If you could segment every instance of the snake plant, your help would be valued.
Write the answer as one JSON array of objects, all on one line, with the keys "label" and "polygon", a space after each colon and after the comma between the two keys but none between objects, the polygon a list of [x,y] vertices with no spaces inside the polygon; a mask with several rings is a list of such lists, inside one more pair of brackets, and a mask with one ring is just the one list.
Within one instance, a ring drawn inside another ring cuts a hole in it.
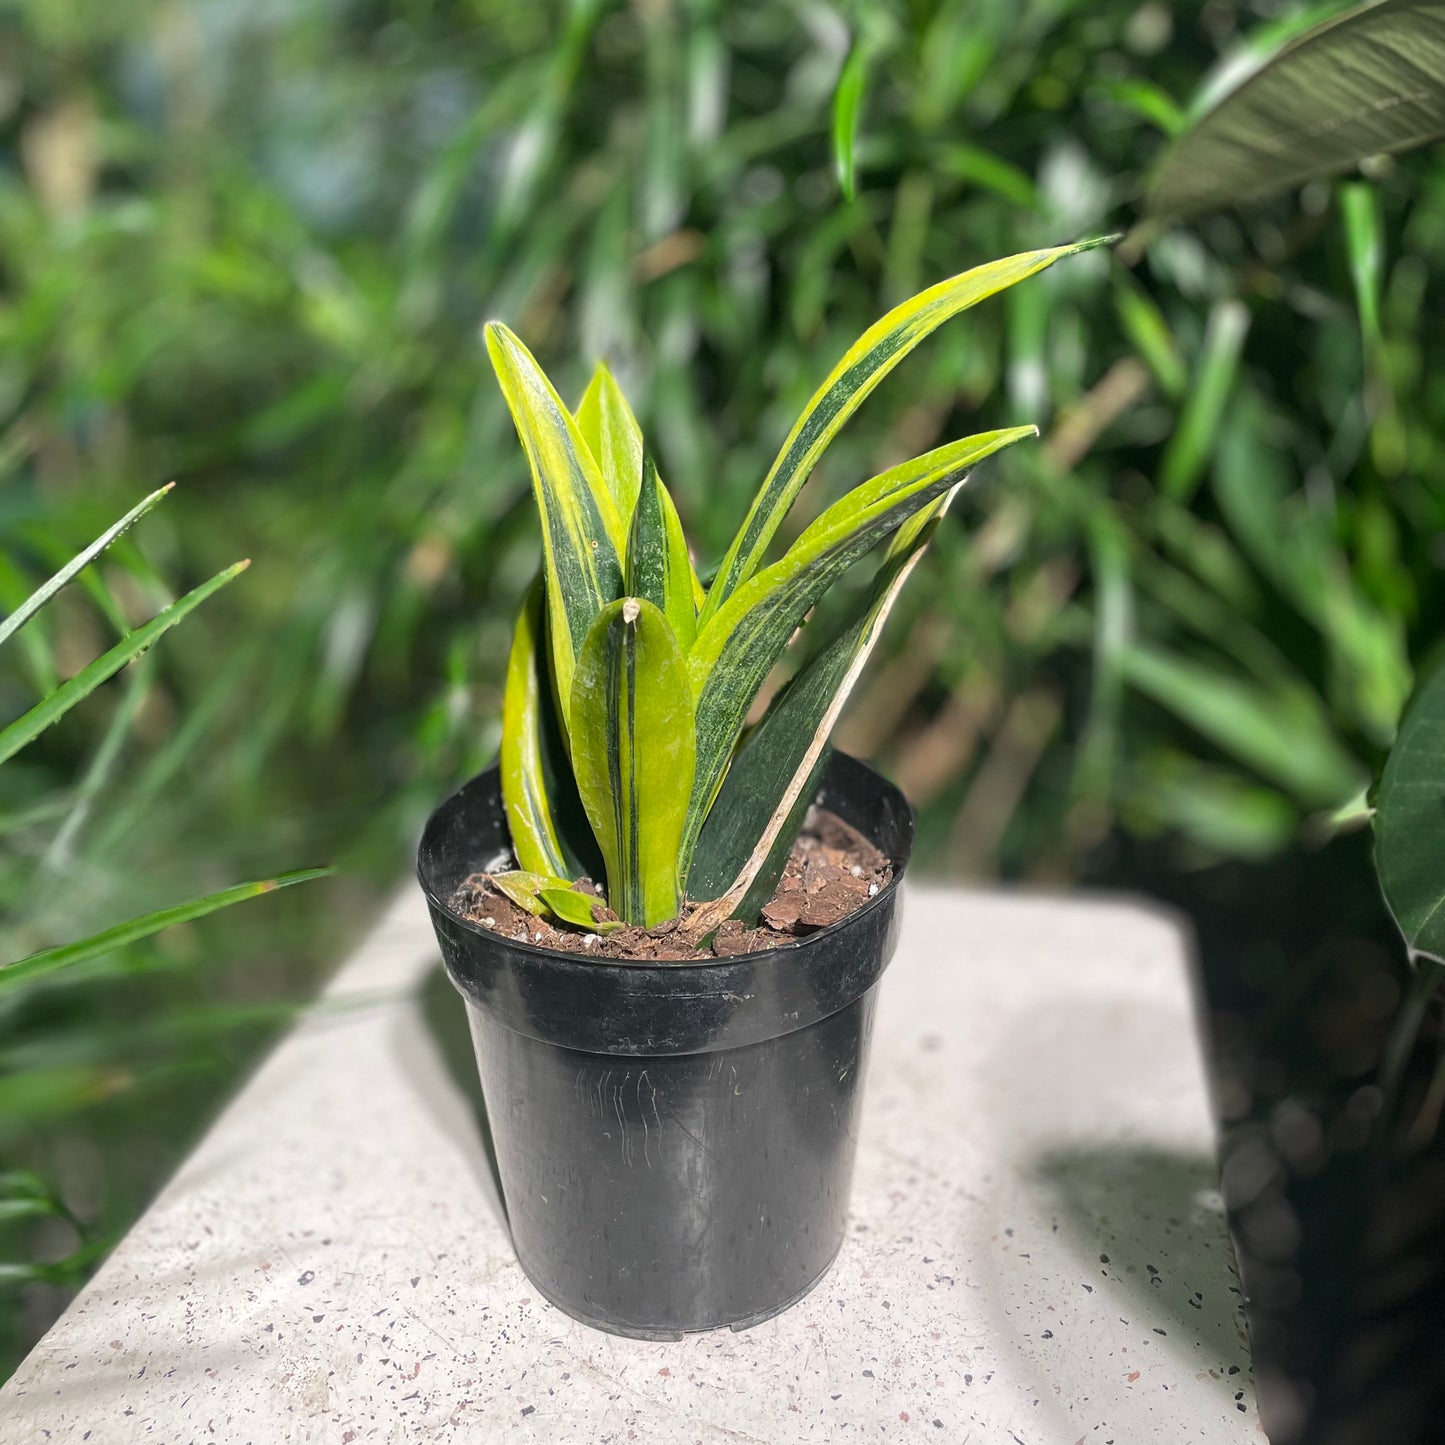
[{"label": "snake plant", "polygon": [[[498,321],[485,326],[486,346],[526,454],[542,523],[543,567],[516,623],[506,680],[501,751],[502,789],[518,869],[495,876],[496,885],[527,911],[594,929],[617,928],[572,881],[605,876],[607,903],[622,922],[650,927],[676,918],[689,898],[702,904],[687,919],[688,935],[699,939],[730,915],[750,919],[772,891],[821,770],[827,737],[896,597],[972,466],[1037,431],[1032,425],[989,431],[949,443],[860,483],[808,525],[775,562],[766,555],[794,500],[830,441],[872,390],[925,336],[962,311],[1097,241],[998,259],[937,284],[892,310],[865,332],[834,367],[793,426],[709,586],[698,581],[675,508],[626,400],[607,367],[599,365],[575,413],[569,410],[519,338]],[[810,656],[745,737],[745,721],[761,687],[820,597],[844,572],[887,539],[888,547],[856,614]]]}]

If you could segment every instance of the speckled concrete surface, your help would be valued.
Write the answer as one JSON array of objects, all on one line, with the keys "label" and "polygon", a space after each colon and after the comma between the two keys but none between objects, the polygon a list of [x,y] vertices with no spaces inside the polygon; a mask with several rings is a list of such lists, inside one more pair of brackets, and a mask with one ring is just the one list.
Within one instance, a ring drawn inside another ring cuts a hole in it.
[{"label": "speckled concrete surface", "polygon": [[985,1445],[1145,1445],[1260,1440],[1237,1288],[1213,1186],[1211,1125],[1182,938],[1165,918],[1127,903],[911,890],[901,952],[884,982],[848,1240],[830,1276],[795,1309],[752,1330],[650,1345],[588,1331],[541,1300],[512,1259],[471,1107],[442,1046],[462,1005],[435,988],[434,956],[421,899],[408,889],[331,989],[332,1003],[271,1056],[73,1307],[0,1393],[0,1441],[225,1443],[526,1440],[584,1445],[789,1445],[793,1442],[912,1439]]}]

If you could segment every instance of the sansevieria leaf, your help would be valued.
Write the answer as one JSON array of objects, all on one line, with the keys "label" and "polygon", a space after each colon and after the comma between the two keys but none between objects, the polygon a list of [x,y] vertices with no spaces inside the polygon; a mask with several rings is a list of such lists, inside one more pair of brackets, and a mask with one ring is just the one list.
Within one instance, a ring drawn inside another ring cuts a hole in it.
[{"label": "sansevieria leaf", "polygon": [[659,477],[649,455],[643,461],[642,483],[632,517],[625,571],[625,590],[629,595],[650,601],[664,613],[678,643],[685,652],[692,644],[696,628],[694,580],[683,530],[671,498]]},{"label": "sansevieria leaf", "polygon": [[620,387],[605,364],[598,363],[576,413],[577,424],[625,525],[631,517],[637,500],[641,478],[644,445],[640,427]]},{"label": "sansevieria leaf", "polygon": [[544,579],[539,577],[529,592],[514,630],[505,688],[500,764],[503,797],[517,861],[523,870],[565,880],[602,875],[602,860],[580,800],[556,701],[548,676]]},{"label": "sansevieria leaf", "polygon": [[957,491],[957,487],[909,519],[896,534],[876,578],[858,608],[782,690],[735,757],[703,827],[687,879],[689,897],[713,900],[694,917],[692,930],[702,935],[729,916],[752,922],[776,886],[805,813],[812,802],[827,761],[829,737],[903,587],[931,539]]},{"label": "sansevieria leaf", "polygon": [[579,792],[606,862],[608,901],[625,921],[649,927],[676,916],[680,903],[681,846],[695,764],[694,711],[686,660],[662,612],[646,599],[626,598],[604,607],[579,652],[572,697],[572,756]]},{"label": "sansevieria leaf", "polygon": [[503,799],[514,852],[522,870],[529,875],[561,876],[569,871],[552,816],[544,764],[544,709],[551,704],[541,651],[544,632],[543,587],[534,584],[518,616],[509,657],[504,696],[500,758]]},{"label": "sansevieria leaf", "polygon": [[575,421],[527,349],[506,326],[493,321],[485,327],[487,347],[502,390],[530,463],[535,495],[542,518],[551,651],[559,699],[567,721],[576,656],[601,608],[620,597],[626,537],[620,512]]},{"label": "sansevieria leaf", "polygon": [[604,900],[564,885],[543,888],[537,896],[553,916],[569,924],[603,934],[614,931],[624,925],[617,919],[598,917],[598,911],[605,906]]},{"label": "sansevieria leaf", "polygon": [[930,502],[960,484],[970,466],[1017,441],[1038,434],[1032,426],[984,433],[947,445],[898,466],[860,485],[828,509],[802,533],[783,558],[745,583],[710,621],[701,625],[687,662],[697,710],[697,760],[683,856],[686,869],[702,822],[714,798],[754,696],[810,607],[837,578],[878,542]]},{"label": "sansevieria leaf", "polygon": [[951,317],[1051,265],[1056,260],[1099,245],[1108,237],[1062,247],[1031,251],[990,262],[942,282],[901,304],[868,329],[841,359],[811,399],[788,436],[723,561],[709,592],[699,625],[700,630],[757,570],[768,546],[805,481],[830,441],[867,396],[917,344]]}]

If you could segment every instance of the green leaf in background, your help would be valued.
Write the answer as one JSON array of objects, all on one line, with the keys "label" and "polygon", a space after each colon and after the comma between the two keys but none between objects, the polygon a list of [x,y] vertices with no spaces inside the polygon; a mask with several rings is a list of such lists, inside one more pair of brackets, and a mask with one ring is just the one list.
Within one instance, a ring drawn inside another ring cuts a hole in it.
[{"label": "green leaf in background", "polygon": [[1293,42],[1202,117],[1172,146],[1150,180],[1146,194],[1147,209],[1156,216],[1184,215],[1236,203],[1242,199],[1346,168],[1369,156],[1406,150],[1445,134],[1445,0],[1382,0],[1326,22]]},{"label": "green leaf in background", "polygon": [[539,900],[554,917],[566,923],[600,934],[609,933],[623,926],[619,920],[598,918],[597,912],[605,900],[563,884],[544,888],[538,893]]},{"label": "green leaf in background", "polygon": [[620,513],[578,426],[525,346],[501,323],[489,322],[485,329],[487,347],[502,390],[530,463],[536,501],[542,518],[553,669],[564,720],[568,720],[575,659],[600,609],[620,596],[626,538]]},{"label": "green leaf in background", "polygon": [[1371,448],[1375,463],[1385,477],[1394,477],[1406,466],[1408,446],[1396,400],[1381,314],[1386,266],[1384,227],[1380,194],[1373,182],[1357,181],[1339,185],[1338,197],[1360,324],[1365,364],[1365,404],[1371,427]]},{"label": "green leaf in background", "polygon": [[243,560],[224,570],[164,610],[84,668],[24,715],[0,731],[0,763],[11,757],[122,668],[209,597],[245,570],[250,562]]},{"label": "green leaf in background", "polygon": [[856,40],[842,68],[833,98],[832,113],[832,140],[835,172],[843,195],[849,202],[855,198],[855,146],[867,76],[867,59],[863,46]]},{"label": "green leaf in background", "polygon": [[75,577],[171,491],[175,484],[171,482],[154,491],[57,572],[0,623],[0,644],[4,643],[39,611]]},{"label": "green leaf in background", "polygon": [[970,466],[1024,438],[1038,435],[1033,426],[984,433],[945,445],[893,468],[859,486],[824,511],[798,538],[781,560],[750,578],[699,632],[687,661],[697,708],[697,764],[683,853],[685,874],[702,823],[716,795],[751,702],[808,610],[842,573],[884,537],[933,500],[961,483]]},{"label": "green leaf in background", "polygon": [[1422,679],[1405,711],[1396,740],[1383,769],[1375,799],[1375,860],[1383,893],[1413,959],[1426,958],[1445,965],[1445,666],[1436,664]]},{"label": "green leaf in background", "polygon": [[882,566],[856,612],[780,692],[735,757],[703,825],[686,882],[690,897],[716,900],[692,919],[690,931],[702,936],[730,915],[751,923],[776,886],[827,761],[829,737],[901,591],[956,494],[956,488],[907,521],[895,537]]},{"label": "green leaf in background", "polygon": [[692,644],[696,630],[695,581],[680,520],[670,496],[660,479],[650,456],[643,457],[642,484],[632,516],[626,562],[625,589],[628,594],[651,602],[663,612],[681,649],[685,652]]},{"label": "green leaf in background", "polygon": [[202,917],[233,904],[331,874],[331,868],[295,870],[271,879],[243,884],[129,920],[81,940],[37,952],[0,968],[0,988],[7,988],[49,973],[99,957],[170,927]]},{"label": "green leaf in background", "polygon": [[1241,301],[1232,298],[1218,301],[1211,310],[1200,357],[1179,420],[1162,459],[1158,483],[1164,496],[1175,502],[1187,503],[1196,489],[1220,435],[1220,423],[1239,371],[1239,361],[1250,319],[1248,310]]},{"label": "green leaf in background", "polygon": [[621,389],[607,367],[599,362],[576,413],[577,426],[616,504],[619,516],[625,525],[632,515],[637,500],[642,471],[644,446],[641,430]]},{"label": "green leaf in background", "polygon": [[514,852],[523,870],[535,875],[563,875],[568,869],[553,819],[543,755],[545,744],[543,711],[552,705],[541,651],[545,627],[543,586],[535,583],[518,615],[510,651],[504,696],[500,762],[503,799]]},{"label": "green leaf in background", "polygon": [[1336,808],[1358,789],[1363,770],[1334,736],[1319,700],[1306,689],[1270,692],[1251,685],[1232,674],[1142,643],[1125,646],[1121,656],[1126,681],[1227,753],[1292,794],[1307,808]]},{"label": "green leaf in background", "polygon": [[628,597],[604,608],[587,637],[579,658],[573,686],[573,763],[582,799],[605,858],[608,902],[627,922],[652,926],[676,916],[681,900],[681,845],[695,763],[694,714],[687,664],[662,612],[649,601]]},{"label": "green leaf in background", "polygon": [[862,334],[817,390],[794,425],[753,502],[712,583],[699,624],[700,633],[731,595],[756,572],[769,544],[815,464],[837,432],[892,369],[927,336],[952,317],[1066,257],[1107,243],[1106,237],[1057,248],[1027,252],[988,263],[936,285],[896,307]]}]

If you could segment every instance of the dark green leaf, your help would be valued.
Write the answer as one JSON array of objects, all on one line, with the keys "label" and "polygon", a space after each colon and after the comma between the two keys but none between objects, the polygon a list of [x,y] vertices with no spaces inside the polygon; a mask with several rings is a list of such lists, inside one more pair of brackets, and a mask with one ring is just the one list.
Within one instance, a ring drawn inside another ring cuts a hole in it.
[{"label": "dark green leaf", "polygon": [[1375,800],[1375,861],[1384,895],[1412,956],[1445,964],[1445,665],[1435,665],[1420,682],[1405,711],[1396,740],[1384,766]]},{"label": "dark green leaf", "polygon": [[1445,134],[1445,0],[1382,0],[1326,22],[1295,41],[1208,112],[1169,150],[1147,189],[1148,210],[1162,216],[1200,212],[1343,169],[1373,155],[1403,151]]}]

